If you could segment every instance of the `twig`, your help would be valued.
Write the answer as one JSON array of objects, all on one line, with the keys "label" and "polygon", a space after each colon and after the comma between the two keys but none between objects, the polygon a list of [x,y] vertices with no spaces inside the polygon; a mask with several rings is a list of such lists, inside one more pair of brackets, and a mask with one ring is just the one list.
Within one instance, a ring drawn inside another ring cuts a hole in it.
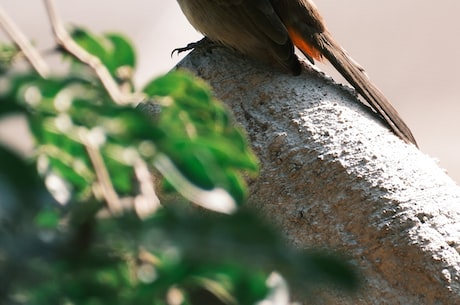
[{"label": "twig", "polygon": [[12,20],[6,13],[0,5],[0,25],[5,31],[10,38],[17,46],[21,50],[25,57],[30,63],[39,75],[44,78],[47,78],[50,73],[50,69],[39,53],[32,45],[29,40],[21,31]]},{"label": "twig", "polygon": [[233,214],[237,209],[236,201],[223,189],[219,188],[215,188],[211,190],[203,190],[197,187],[187,180],[168,157],[161,153],[158,153],[154,161],[155,166],[160,172],[175,188],[182,196],[198,205],[210,210],[228,214]]},{"label": "twig", "polygon": [[101,154],[99,150],[95,144],[90,140],[88,135],[84,135],[81,139],[86,149],[91,162],[93,166],[105,200],[112,215],[119,215],[123,212],[123,207],[117,194],[114,188],[107,169],[104,162]]},{"label": "twig", "polygon": [[135,200],[135,209],[137,214],[142,218],[154,213],[160,206],[160,201],[155,191],[154,185],[153,183],[154,179],[151,174],[145,161],[139,157],[136,161],[134,165],[135,175],[139,182],[140,188],[140,195],[137,196]]},{"label": "twig", "polygon": [[105,65],[103,65],[98,57],[89,53],[77,44],[72,38],[63,25],[58,14],[53,0],[44,0],[51,24],[52,29],[58,44],[68,52],[74,56],[83,63],[92,68],[104,86],[114,102],[120,105],[132,104],[134,100],[132,95],[127,95],[123,94],[115,80],[113,79]]}]

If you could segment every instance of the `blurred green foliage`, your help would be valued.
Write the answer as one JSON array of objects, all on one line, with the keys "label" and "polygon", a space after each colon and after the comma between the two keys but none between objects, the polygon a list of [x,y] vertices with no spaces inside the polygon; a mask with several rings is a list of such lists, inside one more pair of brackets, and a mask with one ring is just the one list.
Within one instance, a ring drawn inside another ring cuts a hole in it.
[{"label": "blurred green foliage", "polygon": [[[149,82],[143,89],[143,102],[153,104],[156,110],[152,116],[134,105],[116,105],[94,73],[67,53],[73,64],[67,74],[44,79],[33,71],[16,71],[11,65],[12,47],[3,44],[0,49],[0,117],[19,112],[27,117],[35,143],[34,158],[25,159],[4,146],[0,148],[0,304],[9,304],[255,304],[264,300],[287,300],[289,292],[282,277],[271,275],[272,270],[280,271],[290,282],[310,287],[320,284],[337,284],[351,288],[356,284],[354,273],[339,259],[314,253],[303,253],[289,249],[273,228],[248,211],[240,211],[231,215],[208,213],[169,203],[143,219],[130,208],[120,215],[108,215],[101,213],[106,207],[105,197],[101,196],[97,170],[88,152],[88,144],[99,152],[116,194],[121,198],[136,198],[142,187],[135,174],[136,160],[142,160],[153,167],[166,157],[177,175],[166,175],[170,184],[181,192],[182,183],[173,179],[179,175],[201,190],[223,189],[239,204],[244,202],[247,191],[242,172],[257,173],[257,162],[241,129],[235,126],[231,115],[224,106],[213,98],[206,84],[185,72],[173,72]],[[100,59],[120,86],[129,85],[126,94],[134,94],[131,77],[136,62],[135,53],[129,41],[121,35],[111,34],[98,37],[83,29],[75,29],[72,35],[78,44]]]}]

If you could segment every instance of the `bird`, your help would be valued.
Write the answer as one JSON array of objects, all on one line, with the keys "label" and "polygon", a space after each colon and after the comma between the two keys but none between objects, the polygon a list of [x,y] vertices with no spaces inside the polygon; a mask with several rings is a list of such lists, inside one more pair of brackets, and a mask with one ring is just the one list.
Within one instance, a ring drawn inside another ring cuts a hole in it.
[{"label": "bird", "polygon": [[311,0],[177,0],[178,4],[191,25],[208,39],[217,44],[225,46],[245,55],[270,64],[278,66],[298,76],[302,70],[302,66],[295,52],[297,47],[311,63],[327,59],[335,68],[361,96],[394,133],[407,143],[418,145],[410,129],[390,102],[380,90],[371,81],[362,67],[354,60],[348,54],[334,38],[327,28],[324,20],[316,6]]}]

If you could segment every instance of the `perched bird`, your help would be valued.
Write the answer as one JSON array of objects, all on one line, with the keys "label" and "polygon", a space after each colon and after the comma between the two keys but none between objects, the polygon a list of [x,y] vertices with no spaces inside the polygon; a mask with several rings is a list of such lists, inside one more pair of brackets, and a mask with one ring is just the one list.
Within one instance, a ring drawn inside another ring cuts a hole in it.
[{"label": "perched bird", "polygon": [[417,145],[413,134],[395,109],[384,95],[369,79],[360,65],[356,63],[334,39],[326,27],[323,19],[315,5],[311,0],[178,0],[179,5],[191,24],[213,42],[226,46],[248,56],[280,66],[296,75],[301,74],[301,65],[296,55],[294,46],[300,50],[311,63],[324,57],[331,63],[381,117],[395,134],[405,141]]}]

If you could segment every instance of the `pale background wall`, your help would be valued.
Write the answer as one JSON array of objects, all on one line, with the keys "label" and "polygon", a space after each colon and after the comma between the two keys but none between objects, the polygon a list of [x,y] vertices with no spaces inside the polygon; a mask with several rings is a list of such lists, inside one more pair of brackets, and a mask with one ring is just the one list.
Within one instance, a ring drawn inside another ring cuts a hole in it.
[{"label": "pale background wall", "polygon": [[[460,181],[459,142],[460,120],[457,115],[460,109],[460,23],[457,16],[460,11],[460,0],[390,0],[380,1],[358,0],[316,0],[317,5],[324,16],[331,31],[354,58],[365,67],[369,75],[395,105],[412,129],[423,151],[439,160],[441,164],[456,181]],[[134,0],[130,1],[114,0],[81,1],[57,0],[62,17],[69,22],[86,26],[97,32],[116,31],[125,33],[133,39],[138,49],[139,63],[137,81],[140,85],[151,77],[169,71],[181,57],[170,57],[171,50],[201,38],[188,24],[174,0]],[[20,0],[0,0],[0,4],[16,21],[29,36],[33,37],[40,49],[51,48],[53,44],[42,1]],[[20,124],[0,124],[0,137],[18,139],[17,133],[22,131]],[[326,68],[327,73],[337,76]],[[5,36],[0,35],[0,39],[4,40]]]}]

